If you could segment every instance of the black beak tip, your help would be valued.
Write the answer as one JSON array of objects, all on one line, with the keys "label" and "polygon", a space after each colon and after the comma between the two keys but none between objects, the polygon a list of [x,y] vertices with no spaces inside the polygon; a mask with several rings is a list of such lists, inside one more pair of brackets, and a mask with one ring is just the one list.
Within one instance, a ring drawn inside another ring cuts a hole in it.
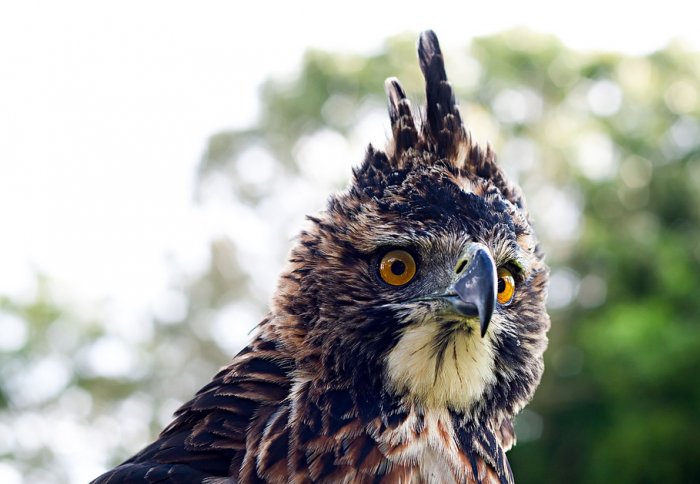
[{"label": "black beak tip", "polygon": [[480,332],[481,338],[484,338],[486,334],[490,321],[490,317],[489,319],[483,318],[485,317],[480,317]]}]

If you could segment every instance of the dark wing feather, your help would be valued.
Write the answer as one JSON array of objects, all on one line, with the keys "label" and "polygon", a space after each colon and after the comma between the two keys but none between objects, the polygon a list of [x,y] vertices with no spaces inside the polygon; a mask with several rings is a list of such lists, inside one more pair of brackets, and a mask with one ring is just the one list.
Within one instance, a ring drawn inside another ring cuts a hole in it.
[{"label": "dark wing feather", "polygon": [[106,484],[125,483],[134,483],[138,482],[149,483],[186,484],[190,484],[194,482],[201,482],[210,475],[204,474],[186,465],[155,466],[151,464],[144,463],[126,464],[100,477],[92,482],[97,482]]},{"label": "dark wing feather", "polygon": [[199,391],[196,396],[177,411],[175,420],[163,431],[158,439],[133,457],[111,471],[97,478],[93,483],[142,482],[162,482],[166,483],[199,482],[208,477],[236,476],[246,460],[246,454],[251,452],[254,461],[259,439],[246,439],[247,434],[261,435],[271,416],[275,413],[289,393],[289,370],[292,362],[278,352],[272,342],[260,337],[236,356],[231,365],[218,373],[211,382]]}]

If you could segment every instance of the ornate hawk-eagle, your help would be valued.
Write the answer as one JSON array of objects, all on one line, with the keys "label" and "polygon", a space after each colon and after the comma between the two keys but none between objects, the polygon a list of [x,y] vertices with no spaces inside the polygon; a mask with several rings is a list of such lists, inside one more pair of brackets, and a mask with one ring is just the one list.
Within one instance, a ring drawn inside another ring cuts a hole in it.
[{"label": "ornate hawk-eagle", "polygon": [[505,453],[516,441],[511,419],[530,400],[541,378],[549,319],[545,307],[548,273],[519,189],[507,180],[490,148],[481,149],[466,131],[444,68],[443,59],[435,33],[428,31],[419,36],[418,55],[426,86],[427,107],[417,116],[397,79],[386,80],[392,137],[384,151],[369,147],[347,190],[332,196],[324,211],[310,218],[291,251],[268,313],[250,344],[175,414],[175,419],[151,445],[93,482],[234,483],[272,482],[385,483],[513,483],[513,476]]}]

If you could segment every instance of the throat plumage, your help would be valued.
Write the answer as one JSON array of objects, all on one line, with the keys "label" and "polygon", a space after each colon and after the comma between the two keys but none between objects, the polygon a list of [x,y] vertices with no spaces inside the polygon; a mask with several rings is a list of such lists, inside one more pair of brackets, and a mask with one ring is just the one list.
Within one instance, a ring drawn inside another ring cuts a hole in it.
[{"label": "throat plumage", "polygon": [[425,407],[438,409],[445,408],[465,412],[476,402],[480,400],[487,387],[495,381],[494,364],[494,350],[489,338],[480,338],[477,332],[463,327],[447,330],[442,324],[433,321],[410,327],[406,330],[388,356],[386,362],[386,370],[389,383],[398,395],[406,395],[410,401]]}]

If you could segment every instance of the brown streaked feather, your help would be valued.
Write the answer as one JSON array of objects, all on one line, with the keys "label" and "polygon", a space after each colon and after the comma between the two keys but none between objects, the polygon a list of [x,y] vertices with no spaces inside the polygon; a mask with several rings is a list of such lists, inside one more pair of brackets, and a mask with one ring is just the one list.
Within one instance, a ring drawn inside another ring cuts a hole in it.
[{"label": "brown streaked feather", "polygon": [[516,443],[517,439],[513,425],[512,421],[507,418],[502,421],[500,425],[497,429],[496,435],[503,450],[505,452],[509,451]]},{"label": "brown streaked feather", "polygon": [[289,454],[289,433],[288,429],[289,417],[289,410],[287,405],[283,405],[276,410],[266,421],[265,427],[257,453],[256,458],[256,467],[257,475],[270,482],[279,482],[287,477],[287,458]]}]

